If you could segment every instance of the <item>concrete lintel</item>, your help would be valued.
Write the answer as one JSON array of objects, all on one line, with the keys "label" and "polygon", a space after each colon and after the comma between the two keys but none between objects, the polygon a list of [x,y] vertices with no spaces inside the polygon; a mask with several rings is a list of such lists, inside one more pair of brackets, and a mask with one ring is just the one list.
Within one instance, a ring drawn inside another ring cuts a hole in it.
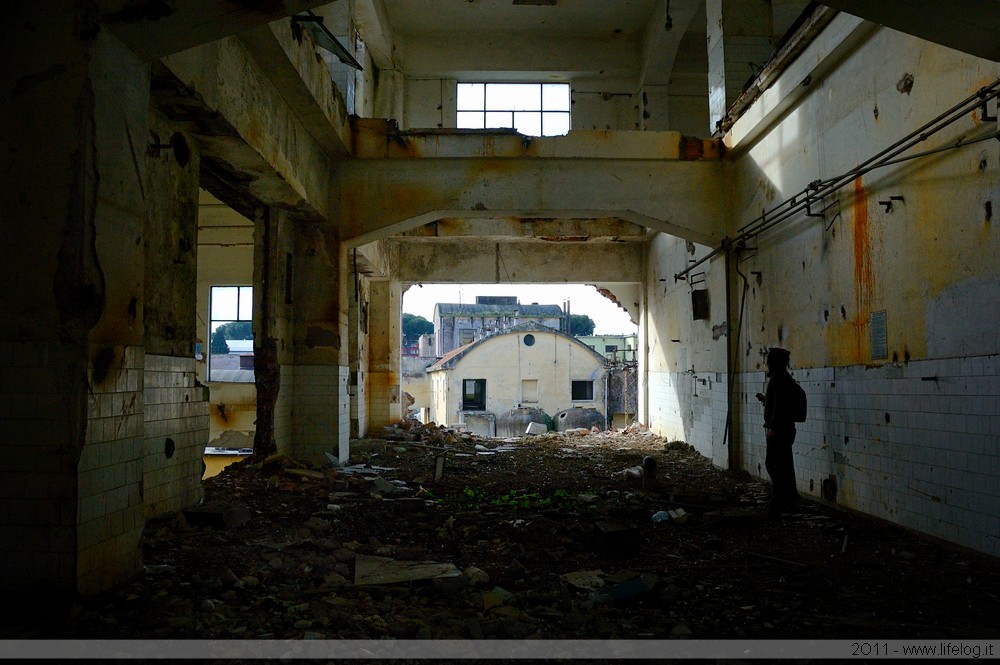
[{"label": "concrete lintel", "polygon": [[676,161],[549,159],[482,159],[350,160],[337,173],[338,219],[342,220],[341,238],[353,247],[445,218],[543,218],[566,219],[615,217],[707,245],[717,244],[723,238],[722,177],[721,162],[709,161],[684,162]]},{"label": "concrete lintel", "polygon": [[613,217],[561,219],[551,218],[503,218],[499,217],[479,218],[442,218],[441,219],[401,234],[412,240],[466,237],[480,237],[519,238],[528,240],[543,239],[567,239],[616,241],[645,239],[647,232],[645,227]]},{"label": "concrete lintel", "polygon": [[426,283],[563,283],[640,282],[644,278],[643,261],[643,244],[637,243],[539,243],[462,239],[452,241],[400,243],[398,263],[398,279],[403,282]]}]

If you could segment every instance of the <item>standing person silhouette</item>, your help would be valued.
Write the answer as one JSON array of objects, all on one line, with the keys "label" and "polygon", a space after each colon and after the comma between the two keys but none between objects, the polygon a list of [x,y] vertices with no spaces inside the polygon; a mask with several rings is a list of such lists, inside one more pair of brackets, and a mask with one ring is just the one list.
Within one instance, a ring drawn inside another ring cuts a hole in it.
[{"label": "standing person silhouette", "polygon": [[794,380],[788,372],[790,352],[782,348],[774,347],[769,350],[766,358],[768,381],[765,394],[757,392],[756,396],[764,405],[764,426],[766,430],[766,448],[765,467],[772,481],[772,495],[769,506],[769,514],[776,515],[791,508],[798,498],[794,470],[792,448],[796,434],[793,406],[794,394]]}]

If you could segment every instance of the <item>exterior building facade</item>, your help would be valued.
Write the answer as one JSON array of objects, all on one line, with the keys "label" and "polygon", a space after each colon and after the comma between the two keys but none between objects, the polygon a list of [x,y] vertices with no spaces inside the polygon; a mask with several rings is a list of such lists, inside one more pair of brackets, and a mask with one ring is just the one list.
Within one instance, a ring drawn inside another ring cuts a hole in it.
[{"label": "exterior building facade", "polygon": [[574,407],[606,413],[605,358],[570,336],[538,323],[523,323],[453,350],[427,370],[430,382],[430,419],[439,424],[462,425],[468,431],[488,436],[495,436],[497,417],[520,406],[537,408],[549,415]]}]

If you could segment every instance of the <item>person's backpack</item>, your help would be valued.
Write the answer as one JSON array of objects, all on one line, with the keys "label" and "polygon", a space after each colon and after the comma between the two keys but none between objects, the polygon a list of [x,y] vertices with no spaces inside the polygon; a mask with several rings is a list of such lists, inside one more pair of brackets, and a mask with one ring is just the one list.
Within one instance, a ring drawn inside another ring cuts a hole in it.
[{"label": "person's backpack", "polygon": [[794,422],[805,422],[807,415],[807,399],[805,391],[798,382],[793,379],[792,384],[793,387],[791,391],[792,397],[792,414]]}]

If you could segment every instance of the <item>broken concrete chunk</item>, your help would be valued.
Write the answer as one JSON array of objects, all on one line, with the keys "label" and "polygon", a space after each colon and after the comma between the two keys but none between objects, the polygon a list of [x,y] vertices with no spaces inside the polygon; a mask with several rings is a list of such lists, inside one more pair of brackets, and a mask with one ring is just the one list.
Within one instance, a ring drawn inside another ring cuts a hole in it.
[{"label": "broken concrete chunk", "polygon": [[400,561],[386,557],[362,555],[358,554],[355,559],[355,585],[367,585],[388,584],[410,581],[461,576],[462,572],[454,564],[429,561],[420,562],[414,561]]},{"label": "broken concrete chunk", "polygon": [[605,579],[606,574],[601,570],[584,570],[563,574],[561,578],[576,587],[592,591],[603,588],[605,584]]},{"label": "broken concrete chunk", "polygon": [[525,434],[532,435],[542,434],[548,431],[547,425],[540,423],[534,422],[530,422],[527,426]]}]

